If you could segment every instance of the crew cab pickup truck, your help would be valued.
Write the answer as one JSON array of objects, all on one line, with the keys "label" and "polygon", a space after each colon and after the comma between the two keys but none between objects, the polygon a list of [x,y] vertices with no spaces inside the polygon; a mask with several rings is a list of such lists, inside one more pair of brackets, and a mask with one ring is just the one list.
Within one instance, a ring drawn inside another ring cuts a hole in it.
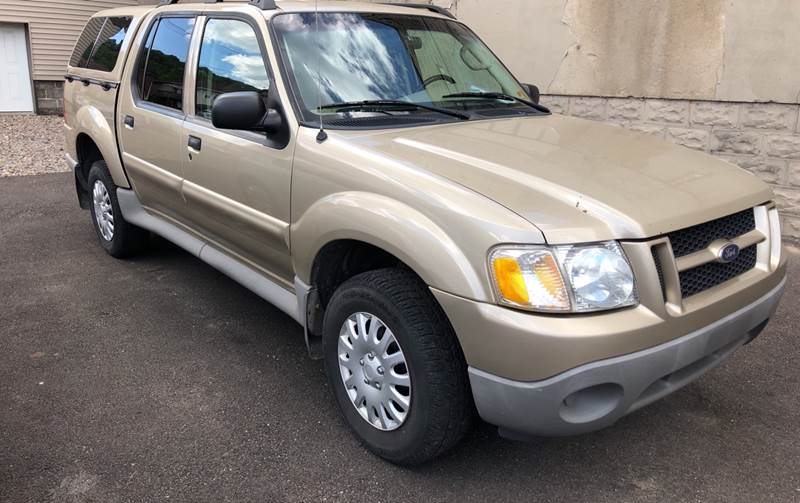
[{"label": "crew cab pickup truck", "polygon": [[66,160],[74,172],[79,206],[90,210],[100,245],[115,258],[142,251],[151,233],[164,237],[239,282],[295,319],[302,327],[310,357],[322,360],[343,418],[363,445],[392,463],[413,464],[429,460],[456,444],[477,414],[510,438],[575,435],[597,430],[695,380],[759,334],[775,311],[786,282],[779,217],[770,188],[749,173],[719,159],[615,126],[552,114],[540,103],[536,86],[520,83],[473,32],[442,9],[428,5],[254,0],[249,3],[183,3],[167,0],[160,5],[112,9],[92,16],[77,44],[65,77]]}]

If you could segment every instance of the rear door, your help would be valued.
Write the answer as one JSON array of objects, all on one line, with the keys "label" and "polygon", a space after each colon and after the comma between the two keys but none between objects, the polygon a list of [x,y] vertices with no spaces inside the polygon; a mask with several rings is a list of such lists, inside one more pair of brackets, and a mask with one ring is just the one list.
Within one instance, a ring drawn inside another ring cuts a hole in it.
[{"label": "rear door", "polygon": [[139,34],[138,52],[126,70],[121,85],[117,117],[117,129],[125,168],[134,189],[144,206],[180,221],[185,214],[185,204],[180,190],[183,179],[181,139],[181,129],[185,116],[185,82],[188,78],[187,61],[196,23],[196,15],[181,13],[166,13],[153,17],[147,28]]},{"label": "rear door", "polygon": [[280,141],[261,133],[216,129],[211,122],[211,111],[214,100],[221,93],[240,91],[256,91],[265,96],[270,92],[271,82],[263,35],[264,19],[251,18],[240,13],[209,13],[201,20],[202,32],[192,65],[194,87],[181,141],[185,181],[183,191],[194,227],[198,228],[212,240],[278,280],[290,285],[294,275],[289,252],[289,219],[293,138]]}]

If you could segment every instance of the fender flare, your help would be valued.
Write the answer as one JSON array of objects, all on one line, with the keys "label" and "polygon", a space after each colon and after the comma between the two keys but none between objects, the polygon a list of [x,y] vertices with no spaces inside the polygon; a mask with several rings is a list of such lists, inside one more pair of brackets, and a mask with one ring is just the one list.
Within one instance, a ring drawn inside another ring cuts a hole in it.
[{"label": "fender flare", "polygon": [[82,134],[89,136],[97,146],[108,168],[114,182],[118,187],[129,188],[130,186],[119,157],[116,137],[113,129],[101,111],[94,106],[85,106],[80,108],[74,117],[75,136],[74,141]]},{"label": "fender flare", "polygon": [[291,227],[291,245],[296,273],[299,279],[309,284],[314,260],[325,245],[338,240],[355,240],[370,244],[390,253],[406,264],[430,286],[453,294],[475,299],[484,299],[489,297],[482,271],[477,271],[450,236],[432,220],[417,210],[397,200],[377,194],[362,192],[345,192],[330,195],[312,205]]}]

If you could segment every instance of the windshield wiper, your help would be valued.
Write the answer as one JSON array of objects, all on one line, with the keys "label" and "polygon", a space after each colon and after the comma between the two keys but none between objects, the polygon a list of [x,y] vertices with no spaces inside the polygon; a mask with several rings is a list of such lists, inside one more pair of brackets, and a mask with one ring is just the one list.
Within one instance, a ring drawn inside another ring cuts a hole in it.
[{"label": "windshield wiper", "polygon": [[458,93],[446,95],[442,98],[482,98],[496,100],[514,101],[528,106],[544,113],[551,113],[547,107],[527,100],[503,93],[495,92],[466,92],[462,93]]},{"label": "windshield wiper", "polygon": [[469,120],[470,116],[463,113],[438,107],[400,100],[366,100],[362,101],[345,102],[323,105],[317,108],[321,110],[326,109],[336,109],[340,110],[349,109],[368,109],[372,108],[376,109],[379,107],[409,108],[426,110],[458,118],[462,120]]}]

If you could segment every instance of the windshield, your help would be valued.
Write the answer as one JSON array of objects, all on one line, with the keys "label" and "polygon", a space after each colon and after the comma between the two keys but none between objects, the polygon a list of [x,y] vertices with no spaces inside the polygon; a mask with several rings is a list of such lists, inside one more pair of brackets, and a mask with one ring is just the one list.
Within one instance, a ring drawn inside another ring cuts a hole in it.
[{"label": "windshield", "polygon": [[[453,110],[488,114],[495,117],[502,114],[538,113],[533,109],[517,102],[487,98],[449,96],[461,93],[501,93],[524,99],[529,99],[517,81],[504,66],[472,32],[460,23],[432,17],[373,13],[320,13],[317,25],[315,13],[282,14],[272,19],[279,49],[301,116],[306,123],[316,123],[320,113],[328,124],[336,126],[336,119],[346,117],[349,122],[361,118],[381,117],[384,123],[392,121],[386,117],[404,118],[430,116],[432,111],[423,109],[336,109],[335,104],[381,100],[398,100]],[[435,120],[458,120],[439,113]]]}]

